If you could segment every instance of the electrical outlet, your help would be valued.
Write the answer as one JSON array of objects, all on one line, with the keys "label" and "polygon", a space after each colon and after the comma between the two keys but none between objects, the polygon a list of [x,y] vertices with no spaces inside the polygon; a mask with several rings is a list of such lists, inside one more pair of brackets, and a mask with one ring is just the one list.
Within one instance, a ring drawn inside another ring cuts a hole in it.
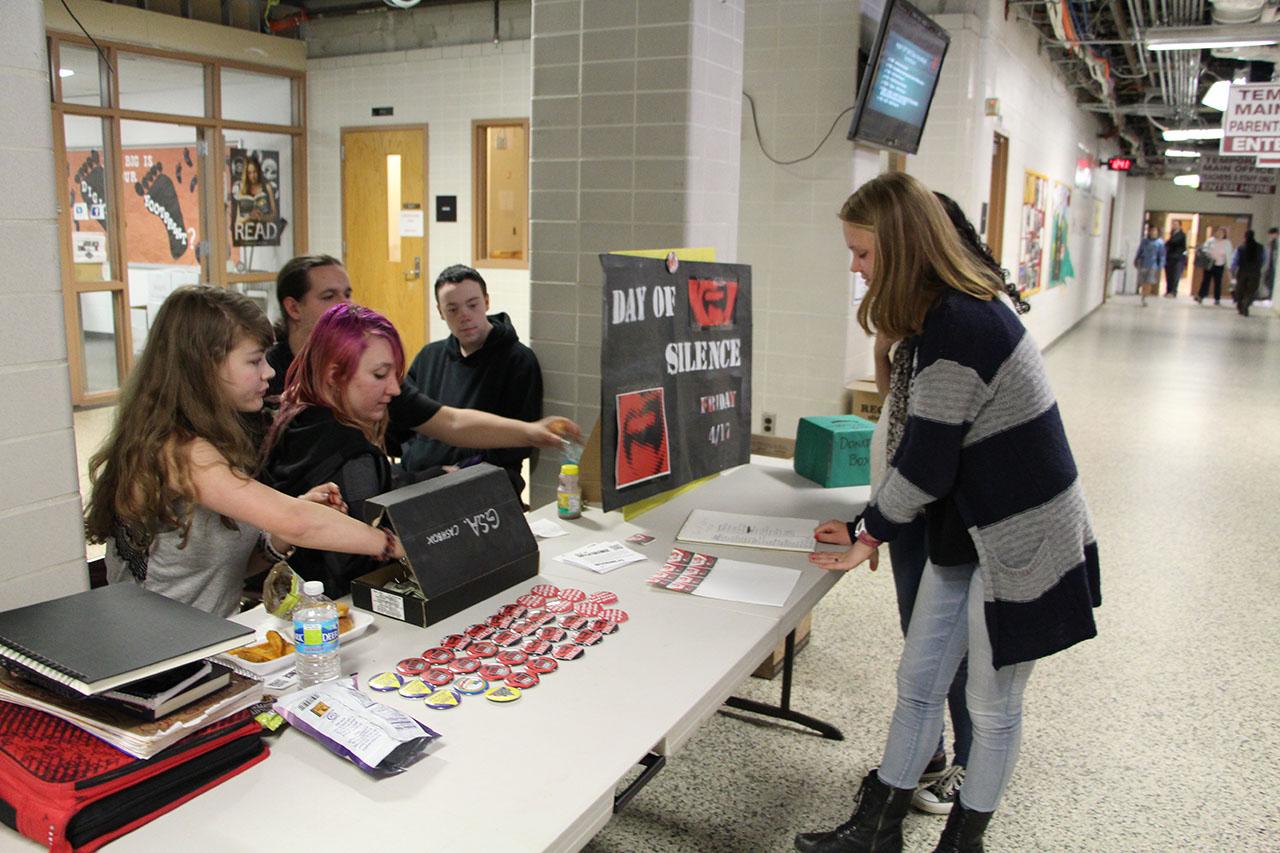
[{"label": "electrical outlet", "polygon": [[765,434],[773,434],[775,430],[776,414],[772,413],[762,413],[762,432]]}]

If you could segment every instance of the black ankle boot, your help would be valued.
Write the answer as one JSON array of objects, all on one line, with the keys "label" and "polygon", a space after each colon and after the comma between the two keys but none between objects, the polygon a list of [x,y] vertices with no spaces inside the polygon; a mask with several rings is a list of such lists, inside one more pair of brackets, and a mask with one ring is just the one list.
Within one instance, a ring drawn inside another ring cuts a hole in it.
[{"label": "black ankle boot", "polygon": [[993,813],[967,810],[957,798],[950,813],[943,833],[933,853],[984,853],[983,835]]},{"label": "black ankle boot", "polygon": [[859,790],[857,807],[850,819],[833,831],[797,834],[794,847],[802,853],[900,853],[902,846],[901,824],[909,808],[914,789],[896,789],[879,780],[876,770],[872,770],[864,779]]}]

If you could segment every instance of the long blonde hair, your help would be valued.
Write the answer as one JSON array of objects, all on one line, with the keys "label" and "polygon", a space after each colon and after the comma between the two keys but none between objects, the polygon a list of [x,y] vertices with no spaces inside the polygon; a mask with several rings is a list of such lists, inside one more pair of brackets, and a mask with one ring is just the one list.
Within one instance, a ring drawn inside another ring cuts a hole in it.
[{"label": "long blonde hair", "polygon": [[1002,290],[1002,284],[991,271],[978,263],[960,240],[941,203],[927,187],[906,173],[886,173],[863,185],[845,201],[838,218],[852,226],[872,233],[875,239],[874,265],[868,291],[857,312],[858,322],[867,333],[880,332],[896,339],[920,333],[927,312],[948,287],[982,300],[994,299]]},{"label": "long blonde hair", "polygon": [[139,545],[149,545],[157,531],[177,528],[185,545],[196,497],[187,456],[180,448],[197,437],[205,439],[226,458],[233,470],[245,475],[254,469],[256,450],[250,430],[227,396],[219,377],[219,369],[231,351],[246,338],[270,347],[272,340],[270,321],[254,302],[241,294],[210,286],[184,286],[170,293],[157,314],[144,350],[121,392],[115,423],[106,443],[88,462],[92,491],[85,513],[85,530],[90,542],[101,542],[116,534],[122,524]]}]

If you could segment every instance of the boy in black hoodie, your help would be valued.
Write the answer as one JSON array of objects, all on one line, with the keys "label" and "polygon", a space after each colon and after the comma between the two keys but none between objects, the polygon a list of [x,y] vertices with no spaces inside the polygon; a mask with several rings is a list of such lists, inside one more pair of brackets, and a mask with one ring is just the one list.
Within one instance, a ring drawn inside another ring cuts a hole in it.
[{"label": "boy in black hoodie", "polygon": [[[521,343],[506,313],[487,315],[490,302],[485,281],[476,270],[461,264],[444,269],[434,284],[437,309],[451,331],[449,338],[426,345],[413,361],[405,381],[446,406],[475,409],[518,420],[535,421],[542,417],[543,388],[540,367],[533,351]],[[402,465],[416,479],[453,469],[463,462],[484,461],[505,468],[517,493],[523,492],[522,462],[532,454],[529,447],[508,448],[479,451],[459,448],[416,434],[402,444]]]}]

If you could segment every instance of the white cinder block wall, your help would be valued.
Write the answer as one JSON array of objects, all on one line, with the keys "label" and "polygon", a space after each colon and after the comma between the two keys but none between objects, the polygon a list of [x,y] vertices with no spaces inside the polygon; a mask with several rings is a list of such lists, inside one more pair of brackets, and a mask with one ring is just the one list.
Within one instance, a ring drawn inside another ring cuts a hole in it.
[{"label": "white cinder block wall", "polygon": [[[471,128],[473,119],[530,117],[530,42],[526,40],[438,47],[398,52],[308,60],[308,179],[311,251],[341,256],[342,231],[340,142],[341,128],[427,123],[428,127],[428,183],[427,190],[428,266],[423,279],[429,289],[440,271],[453,263],[472,264],[472,174]],[[529,341],[529,271],[478,266],[489,286],[493,310],[509,313],[522,339]],[[456,223],[438,223],[434,219],[436,195],[457,195],[458,214]],[[430,299],[430,339],[446,338],[448,331]],[[380,118],[370,116],[373,106],[394,106],[394,116]]]},{"label": "white cinder block wall", "polygon": [[[849,330],[853,294],[849,258],[836,215],[853,188],[880,173],[880,155],[846,141],[850,115],[841,116],[832,134],[811,159],[784,167],[768,160],[756,138],[749,104],[742,100],[738,260],[753,267],[753,431],[760,432],[763,413],[776,415],[776,435],[793,438],[800,417],[845,412],[846,359],[857,377],[871,375],[870,344],[861,330]],[[836,118],[855,101],[859,5],[851,0],[754,0],[746,6],[744,89],[754,99],[764,146],[775,159],[789,162],[813,152]]]},{"label": "white cinder block wall", "polygon": [[[1073,187],[1069,244],[1076,279],[1070,285],[1043,290],[1030,299],[1033,309],[1023,320],[1042,347],[1046,347],[1101,303],[1107,274],[1106,231],[1110,203],[1118,194],[1118,175],[1101,168],[1094,170],[1091,190],[1074,188],[1077,161],[1088,156],[1104,159],[1117,153],[1112,144],[1098,140],[1099,121],[1076,106],[1074,99],[1049,61],[1037,51],[1037,34],[1031,26],[1004,18],[1002,11],[979,10],[987,15],[940,14],[932,16],[952,34],[952,40],[919,153],[907,160],[907,171],[957,200],[976,225],[989,195],[993,131],[1010,138],[1002,262],[1015,276],[1020,252],[1020,223],[1025,170],[1030,169]],[[1103,234],[1091,235],[1092,200],[1103,201]],[[984,116],[985,98],[999,98],[1000,116]],[[1123,244],[1113,241],[1113,255]]]},{"label": "white cinder block wall", "polygon": [[0,123],[0,188],[0,291],[6,307],[0,314],[0,471],[0,540],[5,554],[0,566],[0,611],[88,588],[72,423],[59,250],[44,14],[42,0],[10,0],[5,7],[5,26],[0,29],[0,114],[24,119]]}]

